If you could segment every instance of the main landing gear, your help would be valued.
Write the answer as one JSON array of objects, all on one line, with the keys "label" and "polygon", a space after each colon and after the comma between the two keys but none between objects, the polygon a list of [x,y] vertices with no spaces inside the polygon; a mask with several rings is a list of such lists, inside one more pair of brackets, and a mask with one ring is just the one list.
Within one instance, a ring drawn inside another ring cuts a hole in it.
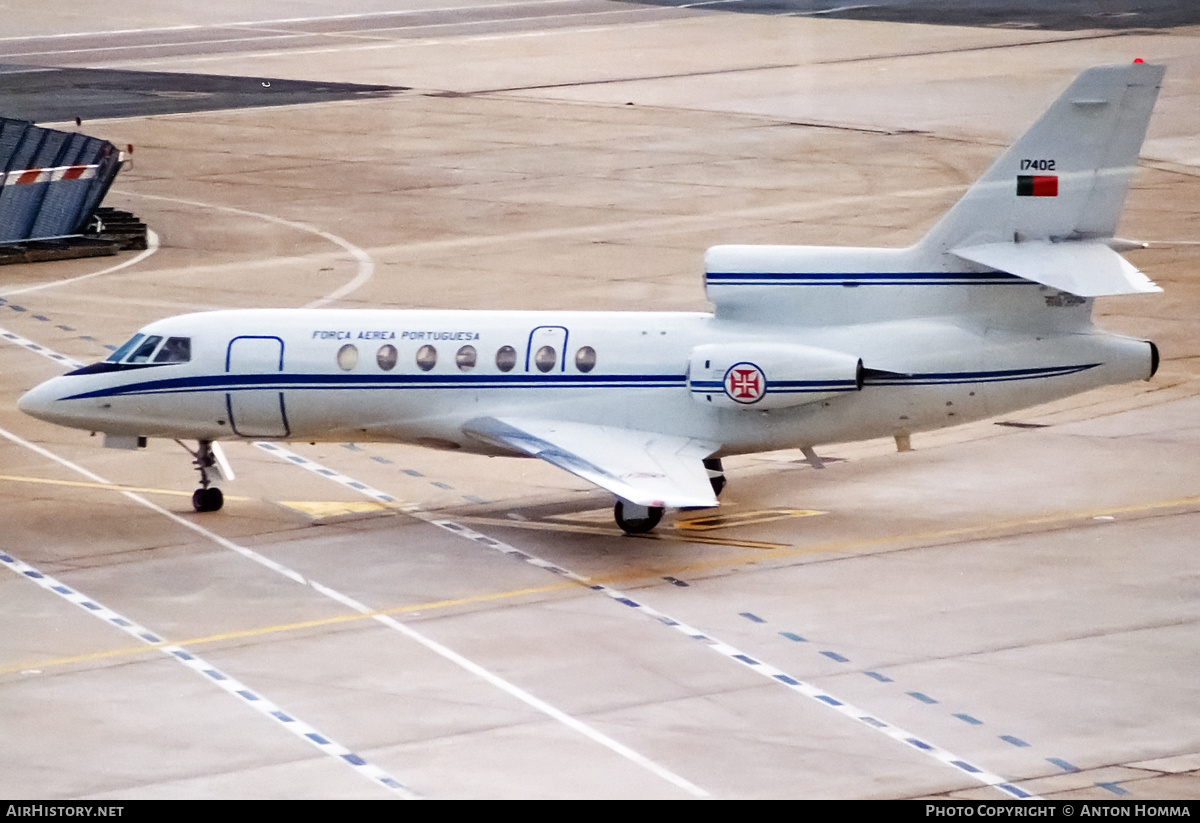
[{"label": "main landing gear", "polygon": [[[614,517],[618,526],[627,534],[644,534],[653,530],[660,522],[664,512],[664,507],[642,506],[618,498],[614,508]],[[727,483],[720,458],[706,458],[703,462],[715,495],[719,496]]]},{"label": "main landing gear", "polygon": [[230,472],[217,444],[212,441],[200,440],[196,450],[192,450],[181,441],[176,441],[193,455],[193,466],[199,470],[201,487],[193,492],[192,501],[194,510],[199,513],[218,511],[223,507],[224,497],[220,489],[211,485],[213,479],[232,480],[232,472]]}]

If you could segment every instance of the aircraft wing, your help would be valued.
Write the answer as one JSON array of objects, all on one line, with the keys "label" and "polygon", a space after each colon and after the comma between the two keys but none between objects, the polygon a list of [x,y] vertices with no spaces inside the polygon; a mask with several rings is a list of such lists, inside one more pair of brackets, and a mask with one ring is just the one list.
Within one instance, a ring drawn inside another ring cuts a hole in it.
[{"label": "aircraft wing", "polygon": [[468,421],[463,427],[464,432],[487,443],[539,458],[607,490],[630,503],[656,507],[714,507],[717,501],[702,460],[718,448],[717,444],[693,439],[607,426],[547,420],[485,417]]}]

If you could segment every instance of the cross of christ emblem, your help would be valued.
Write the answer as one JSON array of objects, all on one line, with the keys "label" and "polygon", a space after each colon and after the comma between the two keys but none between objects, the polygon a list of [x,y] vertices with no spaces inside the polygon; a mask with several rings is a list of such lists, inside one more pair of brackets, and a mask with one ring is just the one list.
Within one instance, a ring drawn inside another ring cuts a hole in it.
[{"label": "cross of christ emblem", "polygon": [[725,381],[725,390],[729,397],[737,402],[745,404],[753,403],[759,400],[765,392],[765,377],[758,367],[750,363],[740,363],[730,368],[726,374]]}]

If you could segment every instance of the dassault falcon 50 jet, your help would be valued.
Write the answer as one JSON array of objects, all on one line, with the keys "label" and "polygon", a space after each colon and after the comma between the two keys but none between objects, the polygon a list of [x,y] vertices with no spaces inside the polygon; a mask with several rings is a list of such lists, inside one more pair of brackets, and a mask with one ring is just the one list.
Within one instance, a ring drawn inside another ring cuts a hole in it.
[{"label": "dassault falcon 50 jet", "polygon": [[917,244],[903,249],[733,245],[710,248],[705,257],[709,313],[290,309],[212,311],[173,317],[148,324],[105,360],[44,382],[20,398],[20,409],[47,422],[103,433],[106,447],[136,448],[152,437],[198,441],[193,454],[202,482],[192,498],[196,511],[220,510],[224,496],[212,482],[230,476],[217,441],[241,440],[398,442],[484,454],[540,458],[613,493],[618,526],[631,533],[653,530],[665,508],[714,507],[723,484],[722,456],[798,447],[815,463],[818,445],[918,432],[986,418],[1102,386],[1152,377],[1160,359],[1154,343],[1104,332],[1091,323],[1096,296],[1161,291],[1118,253],[1138,246],[1113,237],[1165,69],[1140,62],[1084,71],[1025,135],[991,167]]}]

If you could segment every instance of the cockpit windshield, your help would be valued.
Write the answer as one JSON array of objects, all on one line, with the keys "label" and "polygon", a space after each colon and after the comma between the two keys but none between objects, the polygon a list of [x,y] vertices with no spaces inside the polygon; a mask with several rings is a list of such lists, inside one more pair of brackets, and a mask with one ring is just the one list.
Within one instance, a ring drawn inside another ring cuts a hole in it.
[{"label": "cockpit windshield", "polygon": [[139,333],[132,338],[110,355],[105,362],[118,363],[131,352],[145,336]]},{"label": "cockpit windshield", "polygon": [[108,357],[105,362],[125,364],[168,363],[182,363],[190,361],[191,349],[191,339],[187,337],[168,337],[164,343],[161,335],[148,335],[137,334]]}]

